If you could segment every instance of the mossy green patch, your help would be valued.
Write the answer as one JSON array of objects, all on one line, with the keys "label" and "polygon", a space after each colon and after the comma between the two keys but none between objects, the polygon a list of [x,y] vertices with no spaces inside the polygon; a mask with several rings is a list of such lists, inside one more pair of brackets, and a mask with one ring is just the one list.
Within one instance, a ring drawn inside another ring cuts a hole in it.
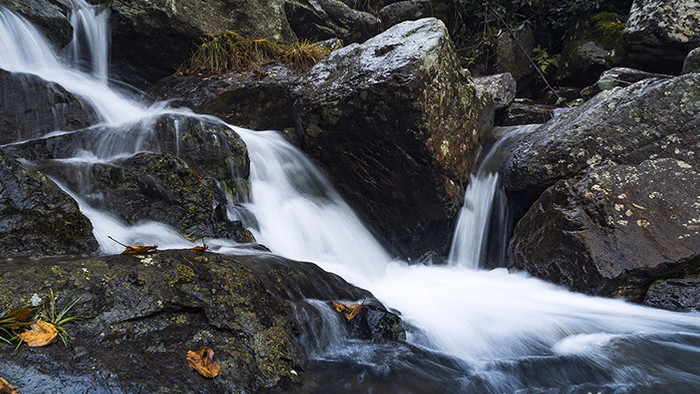
[{"label": "mossy green patch", "polygon": [[179,265],[176,269],[178,282],[183,283],[189,283],[196,279],[196,274],[192,268],[188,266],[184,265]]}]

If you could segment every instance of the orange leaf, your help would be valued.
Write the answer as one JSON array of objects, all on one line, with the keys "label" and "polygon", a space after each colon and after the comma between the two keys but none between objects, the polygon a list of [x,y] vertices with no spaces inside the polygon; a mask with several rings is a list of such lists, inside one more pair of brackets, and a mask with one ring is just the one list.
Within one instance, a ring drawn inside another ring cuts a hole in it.
[{"label": "orange leaf", "polygon": [[157,245],[148,246],[140,245],[129,245],[131,246],[126,246],[126,249],[120,254],[136,254],[149,253],[156,250],[157,249]]},{"label": "orange leaf", "polygon": [[360,304],[346,305],[334,302],[331,302],[338,313],[343,313],[346,319],[349,320],[353,319],[358,314],[362,307],[362,305]]},{"label": "orange leaf", "polygon": [[33,320],[29,326],[29,330],[19,333],[15,333],[22,341],[26,342],[29,347],[38,347],[45,346],[53,342],[57,335],[58,331],[53,324],[40,320]]},{"label": "orange leaf", "polygon": [[20,394],[18,390],[17,390],[5,379],[1,377],[0,378],[0,393],[5,394]]},{"label": "orange leaf", "polygon": [[203,244],[202,246],[196,246],[190,249],[203,252],[207,250],[208,249],[208,245],[204,243]]},{"label": "orange leaf", "polygon": [[198,352],[188,351],[187,356],[187,360],[189,365],[204,377],[213,378],[219,374],[220,370],[220,366],[218,362],[213,362],[214,351],[207,347],[201,347]]}]

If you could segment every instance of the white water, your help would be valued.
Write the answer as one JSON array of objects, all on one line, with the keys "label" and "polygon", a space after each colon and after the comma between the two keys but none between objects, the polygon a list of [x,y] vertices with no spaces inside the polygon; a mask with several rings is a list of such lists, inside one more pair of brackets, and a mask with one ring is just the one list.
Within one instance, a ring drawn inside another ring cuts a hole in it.
[{"label": "white water", "polygon": [[448,263],[453,266],[457,265],[474,269],[480,266],[486,246],[486,238],[494,200],[498,185],[498,167],[501,158],[499,154],[503,147],[535,129],[536,125],[527,125],[522,127],[500,128],[505,134],[491,147],[483,158],[478,158],[479,164],[475,172],[471,174],[468,186],[465,192],[464,204],[460,211],[448,259]]},{"label": "white water", "polygon": [[109,74],[109,58],[110,38],[108,24],[110,11],[107,7],[89,5],[85,0],[72,0],[76,7],[70,12],[70,22],[74,29],[74,38],[71,43],[72,54],[75,64],[80,65],[84,60],[87,62],[92,74],[96,80],[107,85]]},{"label": "white water", "polygon": [[[320,171],[299,151],[274,132],[255,132],[236,128],[247,144],[252,162],[250,179],[252,194],[247,207],[255,216],[258,225],[253,230],[258,240],[280,255],[314,262],[373,292],[386,305],[400,310],[405,321],[419,328],[421,332],[410,334],[409,340],[419,346],[459,358],[500,391],[523,389],[506,369],[495,368],[493,363],[516,364],[523,360],[552,357],[563,362],[572,355],[585,358],[611,372],[612,383],[625,387],[650,382],[700,382],[700,376],[670,367],[655,369],[641,361],[615,358],[620,350],[627,351],[639,344],[648,345],[659,355],[684,346],[696,357],[687,361],[691,365],[700,363],[700,346],[676,344],[681,334],[700,339],[700,317],[696,314],[672,313],[629,304],[620,301],[583,296],[520,274],[511,274],[503,270],[486,271],[466,268],[476,266],[485,234],[481,234],[452,259],[458,266],[410,266],[392,259],[337,194]],[[111,124],[140,121],[147,123],[156,114],[166,111],[162,105],[149,108],[109,89],[99,78],[76,71],[59,60],[33,28],[6,10],[0,9],[0,68],[34,73],[45,79],[56,82],[92,103],[104,121]],[[119,237],[151,237],[161,248],[180,247],[187,243],[170,228],[154,223],[132,227],[82,204],[81,209],[92,221],[103,252],[114,253],[118,247],[103,241],[107,234]],[[472,194],[467,195],[465,205],[475,207],[485,199],[475,180]],[[484,208],[475,208],[473,216],[486,223]],[[456,239],[468,240],[475,231],[465,230]],[[675,362],[672,355],[661,360],[661,364]],[[633,340],[633,345],[625,347],[621,340]],[[226,250],[233,252],[235,245],[228,245]]]}]

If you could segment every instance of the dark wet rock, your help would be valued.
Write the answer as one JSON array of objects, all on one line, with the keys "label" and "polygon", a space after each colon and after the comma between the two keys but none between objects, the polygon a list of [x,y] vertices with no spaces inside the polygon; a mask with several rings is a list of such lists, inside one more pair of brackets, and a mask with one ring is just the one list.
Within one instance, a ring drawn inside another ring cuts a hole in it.
[{"label": "dark wet rock", "polygon": [[[249,158],[244,144],[236,133],[220,123],[182,115],[172,114],[136,124],[125,130],[97,127],[9,146],[6,148],[10,154],[31,161],[35,168],[53,177],[81,196],[90,206],[112,213],[130,225],[149,220],[167,223],[184,234],[194,237],[221,237],[247,243],[254,241],[252,234],[243,228],[240,222],[228,220],[226,207],[229,195],[235,203],[248,196]],[[104,146],[124,156],[107,162],[96,163],[91,160],[62,160],[82,156],[88,151],[100,158]]]},{"label": "dark wet rock", "polygon": [[689,52],[683,63],[682,74],[692,73],[696,73],[700,72],[700,47]]},{"label": "dark wet rock", "polygon": [[[148,119],[132,125],[126,129],[116,129],[100,126],[5,147],[7,153],[15,157],[26,159],[32,161],[71,158],[90,151],[99,157],[103,155],[106,146],[112,154],[148,151],[170,154],[181,159],[201,176],[210,177],[219,182],[230,182],[232,178],[248,179],[250,164],[245,144],[233,130],[218,122],[185,115],[171,114]],[[150,134],[143,130],[153,130]]]},{"label": "dark wet rock", "polygon": [[[51,288],[57,295],[58,306],[79,299],[69,315],[88,316],[84,320],[65,325],[71,337],[67,347],[57,343],[41,348],[30,349],[24,346],[14,353],[11,346],[0,346],[3,361],[0,365],[0,374],[11,382],[22,392],[172,392],[193,389],[203,392],[254,392],[287,391],[303,383],[309,366],[309,352],[320,350],[308,326],[322,319],[318,310],[311,308],[303,318],[295,312],[309,300],[375,300],[369,292],[357,288],[309,263],[294,262],[273,256],[228,256],[192,251],[166,251],[143,255],[121,255],[92,259],[60,259],[33,261],[0,261],[0,311],[29,304],[34,293],[45,300]],[[197,350],[202,346],[212,347],[222,372],[214,379],[205,379],[189,367],[186,358],[187,350]]]},{"label": "dark wet rock", "polygon": [[496,124],[502,126],[508,126],[544,123],[553,118],[553,106],[537,104],[532,103],[528,100],[517,100],[513,102],[506,108],[498,113],[496,119]]},{"label": "dark wet rock", "polygon": [[609,90],[618,87],[625,87],[642,80],[650,78],[659,78],[661,79],[673,77],[670,75],[648,72],[625,67],[616,67],[602,73],[599,79],[596,83],[597,87],[601,90]]},{"label": "dark wet rock", "polygon": [[291,27],[298,38],[310,39],[316,41],[320,41],[332,38],[339,38],[346,44],[364,41],[380,32],[380,26],[378,18],[370,13],[353,9],[339,0],[285,0],[285,11]]},{"label": "dark wet rock", "polygon": [[622,64],[625,59],[625,54],[622,37],[622,31],[625,25],[618,15],[613,13],[601,13],[584,20],[579,20],[571,26],[565,35],[563,41],[565,42],[557,71],[557,80],[562,84],[574,85],[580,88],[593,84],[604,70]]},{"label": "dark wet rock", "polygon": [[537,103],[551,105],[562,105],[565,103],[570,103],[580,98],[581,98],[581,89],[573,86],[563,86],[559,87],[554,87],[553,91],[548,89],[544,93],[539,99],[538,97]]},{"label": "dark wet rock", "polygon": [[381,8],[378,14],[382,27],[385,29],[395,25],[401,22],[420,19],[421,18],[433,16],[431,4],[431,1],[423,0],[412,0],[408,1],[398,1]]},{"label": "dark wet rock", "polygon": [[344,195],[399,252],[409,256],[417,256],[433,248],[441,249],[447,246],[451,229],[451,220],[459,209],[481,132],[490,129],[493,113],[490,97],[477,95],[476,88],[468,74],[462,71],[445,27],[438,19],[429,18],[399,24],[362,44],[354,44],[336,51],[319,63],[300,79],[300,87],[294,91],[300,98],[297,107],[301,133],[307,153],[324,167]]},{"label": "dark wet rock", "polygon": [[671,279],[654,282],[650,287],[644,298],[644,304],[664,309],[679,311],[686,311],[693,310],[700,311],[700,279]]},{"label": "dark wet rock", "polygon": [[571,178],[586,168],[607,163],[637,164],[649,159],[670,157],[687,162],[694,166],[699,164],[700,136],[697,132],[700,122],[700,103],[699,97],[700,74],[687,74],[682,76],[667,80],[646,79],[623,89],[618,88],[600,93],[589,101],[548,122],[525,138],[506,161],[501,169],[503,184],[508,191],[539,193],[559,180]]},{"label": "dark wet rock", "polygon": [[658,279],[679,277],[700,273],[700,177],[698,164],[671,159],[657,159],[634,165],[604,166],[593,168],[581,176],[558,182],[544,192],[517,225],[509,249],[509,267],[524,270],[540,278],[566,286],[577,291],[606,296],[623,296],[640,302],[651,283]]},{"label": "dark wet rock", "polygon": [[0,69],[0,144],[4,144],[38,137],[56,130],[74,130],[86,127],[96,122],[97,118],[94,111],[89,104],[85,103],[55,83],[48,82],[32,74],[12,73]]},{"label": "dark wet rock", "polygon": [[294,127],[293,104],[291,90],[298,73],[291,68],[281,65],[263,66],[258,73],[227,73],[215,75],[200,76],[196,75],[184,76],[173,75],[158,82],[151,90],[151,95],[162,100],[172,100],[172,105],[188,107],[199,113],[204,113],[214,115],[233,125],[260,130],[281,130]]},{"label": "dark wet rock", "polygon": [[4,6],[22,15],[38,28],[56,48],[62,48],[69,43],[72,38],[73,33],[73,29],[67,18],[70,8],[70,0],[0,0],[0,8]]},{"label": "dark wet rock", "polygon": [[534,76],[535,70],[526,56],[532,57],[534,53],[535,40],[532,28],[526,25],[524,28],[516,33],[517,40],[525,50],[527,56],[509,34],[505,33],[499,36],[496,46],[494,70],[498,73],[502,73],[509,72],[518,84],[518,92],[526,90],[531,83],[534,82]]},{"label": "dark wet rock", "polygon": [[208,34],[218,34],[227,30],[235,31],[251,38],[267,38],[286,41],[292,40],[292,34],[283,9],[283,0],[217,0],[213,1],[193,0],[183,0],[175,2],[137,0],[137,1],[114,0],[110,3],[112,35],[112,59],[126,78],[135,79],[134,74],[145,81],[132,81],[141,85],[153,82],[173,73],[182,62],[190,56],[193,46],[199,37]]},{"label": "dark wet rock", "polygon": [[510,73],[503,73],[493,75],[478,77],[474,78],[474,82],[477,86],[477,88],[485,90],[493,97],[494,103],[494,109],[498,110],[507,107],[515,99],[517,86],[516,82]]},{"label": "dark wet rock", "polygon": [[78,254],[94,252],[97,248],[97,243],[92,234],[92,226],[87,218],[82,215],[76,202],[58,187],[55,183],[38,172],[27,167],[7,156],[0,149],[0,256],[40,256],[64,254]]},{"label": "dark wet rock", "polygon": [[218,186],[214,180],[198,174],[196,169],[186,166],[184,161],[169,154],[141,153],[132,157],[116,160],[110,163],[99,163],[91,165],[74,165],[60,161],[45,161],[36,163],[35,167],[42,172],[63,181],[68,188],[80,195],[89,206],[111,214],[124,220],[126,224],[133,225],[149,220],[168,224],[190,239],[209,238],[227,238],[242,243],[250,243],[255,241],[253,235],[243,227],[240,221],[230,221],[227,216],[227,204],[226,191],[243,196],[248,194],[248,185],[246,179],[238,179],[231,186],[241,190],[229,190]]},{"label": "dark wet rock", "polygon": [[689,51],[700,46],[700,3],[696,1],[676,0],[635,0],[632,4],[628,21],[623,33],[625,46],[631,59],[636,62],[637,67],[652,71],[673,74],[677,74],[681,69],[683,61]]}]

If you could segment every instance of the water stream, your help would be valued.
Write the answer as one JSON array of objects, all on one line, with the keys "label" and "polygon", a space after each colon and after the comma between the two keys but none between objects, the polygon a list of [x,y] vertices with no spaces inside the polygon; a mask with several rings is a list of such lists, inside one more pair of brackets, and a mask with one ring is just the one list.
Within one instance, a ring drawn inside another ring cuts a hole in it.
[{"label": "water stream", "polygon": [[[275,131],[258,132],[230,126],[245,140],[251,158],[250,199],[245,206],[254,218],[246,219],[258,241],[282,256],[313,262],[374,293],[387,306],[399,310],[410,327],[407,346],[343,342],[340,336],[327,335],[334,344],[316,358],[313,379],[326,391],[379,392],[653,392],[657,391],[684,392],[700,387],[700,315],[673,313],[608,299],[580,295],[527,276],[502,269],[479,270],[498,182],[492,165],[498,162],[499,148],[527,129],[512,130],[487,152],[467,191],[448,266],[412,266],[394,259],[371,234],[322,173],[303,153],[288,143]],[[117,134],[138,129],[148,134],[148,122],[165,113],[191,113],[185,109],[173,109],[161,102],[148,106],[109,87],[106,82],[107,58],[93,49],[90,57],[78,56],[80,61],[105,62],[80,71],[76,63],[58,57],[32,25],[0,6],[0,69],[30,73],[59,84],[95,107],[103,126]],[[103,253],[119,252],[119,246],[104,240],[107,234],[129,241],[129,237],[144,237],[167,249],[193,245],[168,226],[154,222],[131,226],[88,205],[80,194],[67,189],[81,205],[81,209],[92,222]],[[138,143],[117,144],[118,139],[101,136],[103,143],[94,145],[100,148],[69,159],[84,163],[105,162],[141,151]],[[217,239],[213,244],[220,253],[243,253],[235,243]],[[96,16],[88,4],[76,3],[87,10],[73,12],[85,20]],[[81,33],[90,47],[100,32]],[[230,208],[229,215],[235,218],[237,211]]]}]

